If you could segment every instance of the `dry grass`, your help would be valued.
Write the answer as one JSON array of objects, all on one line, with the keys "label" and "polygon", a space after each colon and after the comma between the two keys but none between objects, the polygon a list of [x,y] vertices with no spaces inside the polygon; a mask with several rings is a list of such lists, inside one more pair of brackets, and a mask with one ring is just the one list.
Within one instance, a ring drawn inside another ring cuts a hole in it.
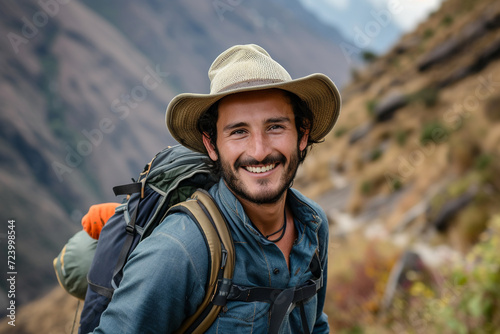
[{"label": "dry grass", "polygon": [[392,245],[387,243],[367,241],[362,234],[353,233],[345,239],[332,241],[330,249],[330,257],[328,271],[329,279],[325,311],[329,316],[330,327],[333,332],[338,332],[342,330],[353,330],[360,323],[375,325],[377,321],[377,315],[391,268],[394,264],[399,253],[398,249]]},{"label": "dry grass", "polygon": [[[8,324],[8,318],[0,323],[0,333],[6,333],[18,334],[33,333],[60,334],[65,333],[71,333],[75,314],[77,307],[78,300],[70,295],[60,287],[57,287],[44,297],[16,310],[16,318],[15,327]],[[79,313],[75,325],[75,333],[77,332],[79,320]],[[78,310],[81,311],[82,301]]]}]

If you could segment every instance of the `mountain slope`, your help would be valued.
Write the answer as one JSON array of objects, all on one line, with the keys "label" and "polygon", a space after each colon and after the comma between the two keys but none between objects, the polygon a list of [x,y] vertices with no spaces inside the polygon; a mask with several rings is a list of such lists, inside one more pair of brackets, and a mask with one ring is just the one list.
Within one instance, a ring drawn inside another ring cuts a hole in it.
[{"label": "mountain slope", "polygon": [[[295,1],[288,3],[281,1],[226,2],[220,1],[199,2],[194,0],[165,2],[152,0],[140,3],[129,1],[124,3],[118,0],[109,1],[104,4],[96,0],[86,0],[85,4],[114,24],[140,50],[149,56],[154,63],[159,64],[171,74],[170,80],[178,92],[208,93],[209,84],[207,70],[211,63],[222,51],[235,44],[257,43],[263,47],[289,71],[292,77],[298,77],[317,72],[323,72],[333,78],[340,85],[346,83],[349,75],[349,63],[345,58],[339,45],[343,40],[335,29],[319,23]],[[323,27],[322,34],[318,33],[318,25]],[[119,8],[118,12],[109,8]]]},{"label": "mountain slope", "polygon": [[[406,35],[386,54],[375,60],[367,69],[356,74],[354,81],[343,89],[343,110],[337,126],[324,145],[312,153],[315,158],[308,161],[297,185],[303,186],[313,196],[322,197],[321,203],[327,208],[339,234],[363,227],[378,229],[380,234],[390,239],[404,240],[401,246],[410,248],[431,245],[450,244],[454,250],[464,253],[473,244],[491,216],[497,212],[500,192],[499,166],[500,128],[498,106],[500,91],[500,8],[498,2],[485,0],[472,3],[449,0],[415,31]],[[316,183],[309,170],[321,171],[331,182]],[[343,206],[339,207],[329,201],[338,191],[344,194]],[[432,255],[428,259],[435,264],[439,258]]]}]

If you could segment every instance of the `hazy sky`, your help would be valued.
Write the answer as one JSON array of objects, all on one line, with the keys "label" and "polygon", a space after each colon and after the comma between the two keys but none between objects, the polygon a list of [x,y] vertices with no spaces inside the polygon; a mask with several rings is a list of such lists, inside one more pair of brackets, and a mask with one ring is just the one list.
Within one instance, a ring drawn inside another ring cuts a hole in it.
[{"label": "hazy sky", "polygon": [[[443,0],[366,0],[376,8],[388,8],[392,6],[399,8],[398,14],[394,16],[395,23],[404,31],[409,31],[416,27],[417,24],[426,18],[428,14],[438,9],[442,1]],[[351,6],[355,8],[358,1],[340,0],[301,0],[302,2],[307,4],[310,8],[314,6],[321,8],[334,9],[338,10],[340,12],[347,12],[347,9]],[[329,14],[324,12],[322,13]]]},{"label": "hazy sky", "polygon": [[[402,11],[394,17],[396,24],[402,28],[402,30],[406,32],[414,29],[421,21],[426,19],[429,14],[437,10],[440,6],[442,0],[402,0],[398,1],[392,0],[368,0],[376,6],[383,7],[389,6],[391,2],[394,3],[399,3]],[[326,0],[329,1],[342,3],[348,0]]]},{"label": "hazy sky", "polygon": [[302,4],[324,22],[332,25],[339,29],[342,34],[349,39],[355,39],[357,34],[365,29],[374,28],[374,24],[381,23],[380,31],[376,31],[376,38],[372,38],[372,43],[367,47],[379,52],[382,52],[391,46],[394,42],[398,40],[402,33],[408,32],[412,30],[421,22],[427,18],[429,14],[437,10],[443,0],[358,0],[354,1],[344,0],[300,0]]}]

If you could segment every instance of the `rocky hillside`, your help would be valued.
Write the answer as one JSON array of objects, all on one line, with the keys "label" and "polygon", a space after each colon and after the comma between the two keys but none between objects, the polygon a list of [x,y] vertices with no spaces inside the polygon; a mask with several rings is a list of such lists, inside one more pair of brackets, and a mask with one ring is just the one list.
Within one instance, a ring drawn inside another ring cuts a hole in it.
[{"label": "rocky hillside", "polygon": [[[312,152],[313,159],[307,161],[298,185],[311,195],[317,198],[330,215],[335,235],[343,235],[357,229],[364,230],[367,234],[395,241],[404,248],[419,248],[423,245],[450,245],[453,251],[465,253],[485,228],[490,217],[499,212],[500,178],[499,174],[500,132],[500,3],[493,1],[461,1],[449,0],[444,2],[441,9],[432,15],[413,32],[406,35],[386,54],[377,58],[365,69],[355,74],[353,81],[343,89],[343,110],[338,124],[325,143]],[[435,252],[426,257],[431,261],[440,259]],[[314,182],[326,178],[331,182]]]},{"label": "rocky hillside", "polygon": [[[333,28],[322,27],[319,34],[317,23],[296,3],[277,1],[253,1],[252,6],[242,3],[218,7],[217,2],[181,1],[72,1],[9,1],[5,2],[0,13],[0,54],[0,144],[0,213],[3,223],[14,218],[17,236],[16,263],[18,291],[16,301],[21,305],[44,294],[57,284],[51,262],[67,240],[79,227],[80,219],[91,204],[116,200],[111,190],[113,186],[129,182],[131,177],[136,177],[153,155],[165,146],[174,144],[164,125],[164,114],[167,104],[174,95],[181,92],[208,92],[207,70],[214,57],[228,47],[238,43],[259,43],[288,68],[294,77],[314,72],[325,72],[344,84],[349,74],[349,67],[338,46],[342,39]],[[5,280],[0,285],[0,305],[6,303]],[[6,229],[0,232],[2,250],[6,247]]]}]

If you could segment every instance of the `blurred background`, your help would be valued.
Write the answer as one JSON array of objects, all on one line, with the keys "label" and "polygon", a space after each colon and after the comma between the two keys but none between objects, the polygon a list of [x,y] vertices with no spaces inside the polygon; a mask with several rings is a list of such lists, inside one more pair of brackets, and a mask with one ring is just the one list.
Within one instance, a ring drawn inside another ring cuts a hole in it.
[{"label": "blurred background", "polygon": [[[58,286],[52,263],[68,239],[81,228],[80,220],[92,204],[116,200],[111,187],[131,181],[161,148],[175,143],[164,126],[165,109],[173,96],[183,92],[209,93],[207,69],[218,54],[234,44],[256,43],[263,47],[296,78],[317,72],[328,74],[341,90],[344,104],[338,124],[322,144],[315,146],[298,173],[294,186],[321,204],[329,218],[331,228],[328,296],[325,308],[334,333],[497,333],[500,326],[500,261],[497,256],[500,243],[499,172],[500,135],[500,2],[491,0],[317,0],[291,0],[135,1],[55,0],[23,1],[5,0],[0,13],[0,144],[0,197],[2,269],[6,274],[8,220],[15,220],[16,242],[16,327],[0,322],[0,333],[70,333],[78,301]],[[5,317],[9,301],[7,280],[0,280],[0,316]]]}]

